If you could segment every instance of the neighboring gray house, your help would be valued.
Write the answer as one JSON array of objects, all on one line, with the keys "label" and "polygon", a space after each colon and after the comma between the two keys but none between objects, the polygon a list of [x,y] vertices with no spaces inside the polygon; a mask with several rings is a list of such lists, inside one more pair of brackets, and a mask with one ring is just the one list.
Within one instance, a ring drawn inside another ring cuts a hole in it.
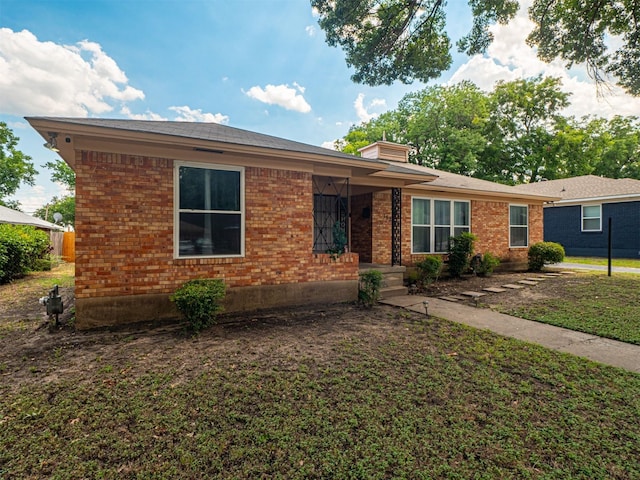
[{"label": "neighboring gray house", "polygon": [[591,175],[520,185],[515,188],[523,192],[561,197],[561,200],[546,204],[544,210],[544,239],[562,244],[569,256],[587,256],[606,257],[608,253],[608,222],[610,217],[612,222],[612,256],[618,258],[640,258],[640,180],[630,179],[613,179]]},{"label": "neighboring gray house", "polygon": [[63,227],[41,219],[29,215],[19,211],[8,208],[4,206],[0,205],[0,224],[4,224],[27,225],[50,231],[53,230],[63,230]]}]

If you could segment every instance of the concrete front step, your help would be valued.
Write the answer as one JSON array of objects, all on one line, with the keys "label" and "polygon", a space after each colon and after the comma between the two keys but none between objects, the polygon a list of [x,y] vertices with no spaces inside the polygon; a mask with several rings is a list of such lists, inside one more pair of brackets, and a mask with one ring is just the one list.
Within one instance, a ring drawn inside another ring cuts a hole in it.
[{"label": "concrete front step", "polygon": [[393,287],[383,287],[380,291],[380,299],[385,299],[400,296],[408,295],[408,288],[403,286],[395,286]]}]

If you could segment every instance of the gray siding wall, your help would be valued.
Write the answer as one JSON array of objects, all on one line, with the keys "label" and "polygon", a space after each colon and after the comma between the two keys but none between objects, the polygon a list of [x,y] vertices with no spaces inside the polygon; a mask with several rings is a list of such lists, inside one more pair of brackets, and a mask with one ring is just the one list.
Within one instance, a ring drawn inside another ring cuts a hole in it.
[{"label": "gray siding wall", "polygon": [[602,232],[581,232],[581,206],[552,206],[544,208],[544,240],[556,242],[563,245],[568,256],[583,256],[606,257],[608,245],[608,218],[612,217],[612,256],[618,258],[640,258],[640,202],[624,202],[620,203],[602,203]]}]

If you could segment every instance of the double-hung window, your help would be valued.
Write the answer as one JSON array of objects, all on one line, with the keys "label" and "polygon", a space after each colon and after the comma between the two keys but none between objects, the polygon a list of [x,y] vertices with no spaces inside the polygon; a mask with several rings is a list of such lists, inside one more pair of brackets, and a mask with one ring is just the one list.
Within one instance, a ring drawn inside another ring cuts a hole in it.
[{"label": "double-hung window", "polygon": [[509,226],[510,232],[510,247],[528,247],[528,206],[524,205],[509,205],[509,218],[510,222]]},{"label": "double-hung window", "polygon": [[582,232],[598,231],[602,231],[601,214],[601,205],[582,205]]},{"label": "double-hung window", "polygon": [[448,251],[450,236],[458,236],[461,232],[470,232],[470,204],[466,201],[456,201],[413,197],[412,202],[412,253],[443,253]]},{"label": "double-hung window", "polygon": [[227,257],[244,255],[244,168],[237,167],[183,163],[177,163],[174,174],[175,196],[175,251],[177,257]]}]

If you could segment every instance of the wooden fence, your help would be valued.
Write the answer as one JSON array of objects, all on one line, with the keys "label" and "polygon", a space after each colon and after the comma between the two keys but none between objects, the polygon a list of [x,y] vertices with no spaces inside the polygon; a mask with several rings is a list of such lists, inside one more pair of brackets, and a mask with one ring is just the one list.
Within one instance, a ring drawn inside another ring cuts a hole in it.
[{"label": "wooden fence", "polygon": [[62,257],[63,260],[67,262],[75,262],[75,232],[63,232],[51,231],[50,236],[52,248],[53,246],[52,254],[56,256]]}]

